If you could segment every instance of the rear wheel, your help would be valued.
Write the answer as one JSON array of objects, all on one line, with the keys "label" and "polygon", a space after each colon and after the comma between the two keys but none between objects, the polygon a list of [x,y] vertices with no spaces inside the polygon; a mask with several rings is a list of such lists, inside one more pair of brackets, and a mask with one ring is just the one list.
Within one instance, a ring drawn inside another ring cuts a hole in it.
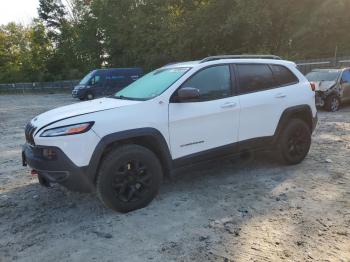
[{"label": "rear wheel", "polygon": [[286,127],[280,137],[279,142],[279,151],[283,161],[287,164],[293,165],[302,162],[308,153],[311,145],[311,133],[310,129],[307,124],[303,121],[299,119],[292,119]]},{"label": "rear wheel", "polygon": [[127,212],[145,207],[151,202],[158,193],[162,180],[162,169],[158,159],[153,152],[146,148],[136,145],[124,145],[117,148],[109,154],[103,161],[97,180],[97,192],[98,196],[104,205],[116,211],[123,212]]},{"label": "rear wheel", "polygon": [[333,94],[333,95],[328,96],[325,101],[325,106],[324,106],[327,111],[334,112],[338,111],[340,107],[340,103],[341,103],[340,99],[337,95]]}]

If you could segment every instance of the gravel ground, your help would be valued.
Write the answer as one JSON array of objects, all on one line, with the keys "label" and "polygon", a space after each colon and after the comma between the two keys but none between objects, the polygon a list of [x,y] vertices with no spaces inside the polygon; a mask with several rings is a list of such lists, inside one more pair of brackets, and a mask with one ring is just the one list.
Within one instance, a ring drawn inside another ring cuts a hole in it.
[{"label": "gravel ground", "polygon": [[269,154],[259,154],[243,163],[232,159],[223,160],[179,171],[171,181],[165,181],[158,197],[147,208],[126,214],[119,214],[104,208],[93,194],[87,195],[69,192],[58,185],[48,189],[37,184],[37,178],[30,175],[29,169],[21,166],[20,147],[24,141],[23,126],[34,116],[49,109],[76,102],[67,95],[1,95],[0,103],[0,261],[190,261],[280,261],[350,261],[350,105],[335,113],[319,112],[320,121],[314,136],[310,154],[302,164],[295,166],[284,166],[275,161]]}]

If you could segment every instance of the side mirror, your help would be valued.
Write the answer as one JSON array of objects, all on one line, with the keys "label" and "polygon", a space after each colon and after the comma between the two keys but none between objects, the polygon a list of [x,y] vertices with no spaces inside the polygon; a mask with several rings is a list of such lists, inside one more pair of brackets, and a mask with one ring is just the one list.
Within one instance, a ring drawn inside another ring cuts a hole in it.
[{"label": "side mirror", "polygon": [[200,95],[199,89],[190,87],[184,87],[182,88],[181,88],[177,91],[177,95],[176,100],[180,102],[182,101],[186,101],[199,99]]}]

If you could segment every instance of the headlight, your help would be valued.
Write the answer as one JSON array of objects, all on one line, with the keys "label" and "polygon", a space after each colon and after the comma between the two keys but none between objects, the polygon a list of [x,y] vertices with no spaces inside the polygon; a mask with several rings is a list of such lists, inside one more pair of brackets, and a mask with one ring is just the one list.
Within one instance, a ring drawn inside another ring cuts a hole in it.
[{"label": "headlight", "polygon": [[95,122],[86,122],[88,123],[83,123],[65,126],[49,129],[45,130],[41,135],[41,137],[49,137],[62,136],[78,134],[84,133],[90,130],[94,123]]}]

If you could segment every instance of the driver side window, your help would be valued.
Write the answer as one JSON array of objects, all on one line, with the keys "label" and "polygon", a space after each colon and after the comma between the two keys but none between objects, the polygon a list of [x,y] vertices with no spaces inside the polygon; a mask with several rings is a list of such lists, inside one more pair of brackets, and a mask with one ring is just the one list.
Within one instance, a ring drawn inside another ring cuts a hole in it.
[{"label": "driver side window", "polygon": [[182,87],[186,87],[197,88],[200,94],[199,102],[202,101],[207,101],[225,98],[232,95],[230,69],[229,65],[221,65],[219,66],[215,66],[204,69],[200,71],[193,76],[182,85]]},{"label": "driver side window", "polygon": [[99,75],[95,75],[91,80],[91,85],[98,85],[96,84],[100,81],[101,77]]}]

